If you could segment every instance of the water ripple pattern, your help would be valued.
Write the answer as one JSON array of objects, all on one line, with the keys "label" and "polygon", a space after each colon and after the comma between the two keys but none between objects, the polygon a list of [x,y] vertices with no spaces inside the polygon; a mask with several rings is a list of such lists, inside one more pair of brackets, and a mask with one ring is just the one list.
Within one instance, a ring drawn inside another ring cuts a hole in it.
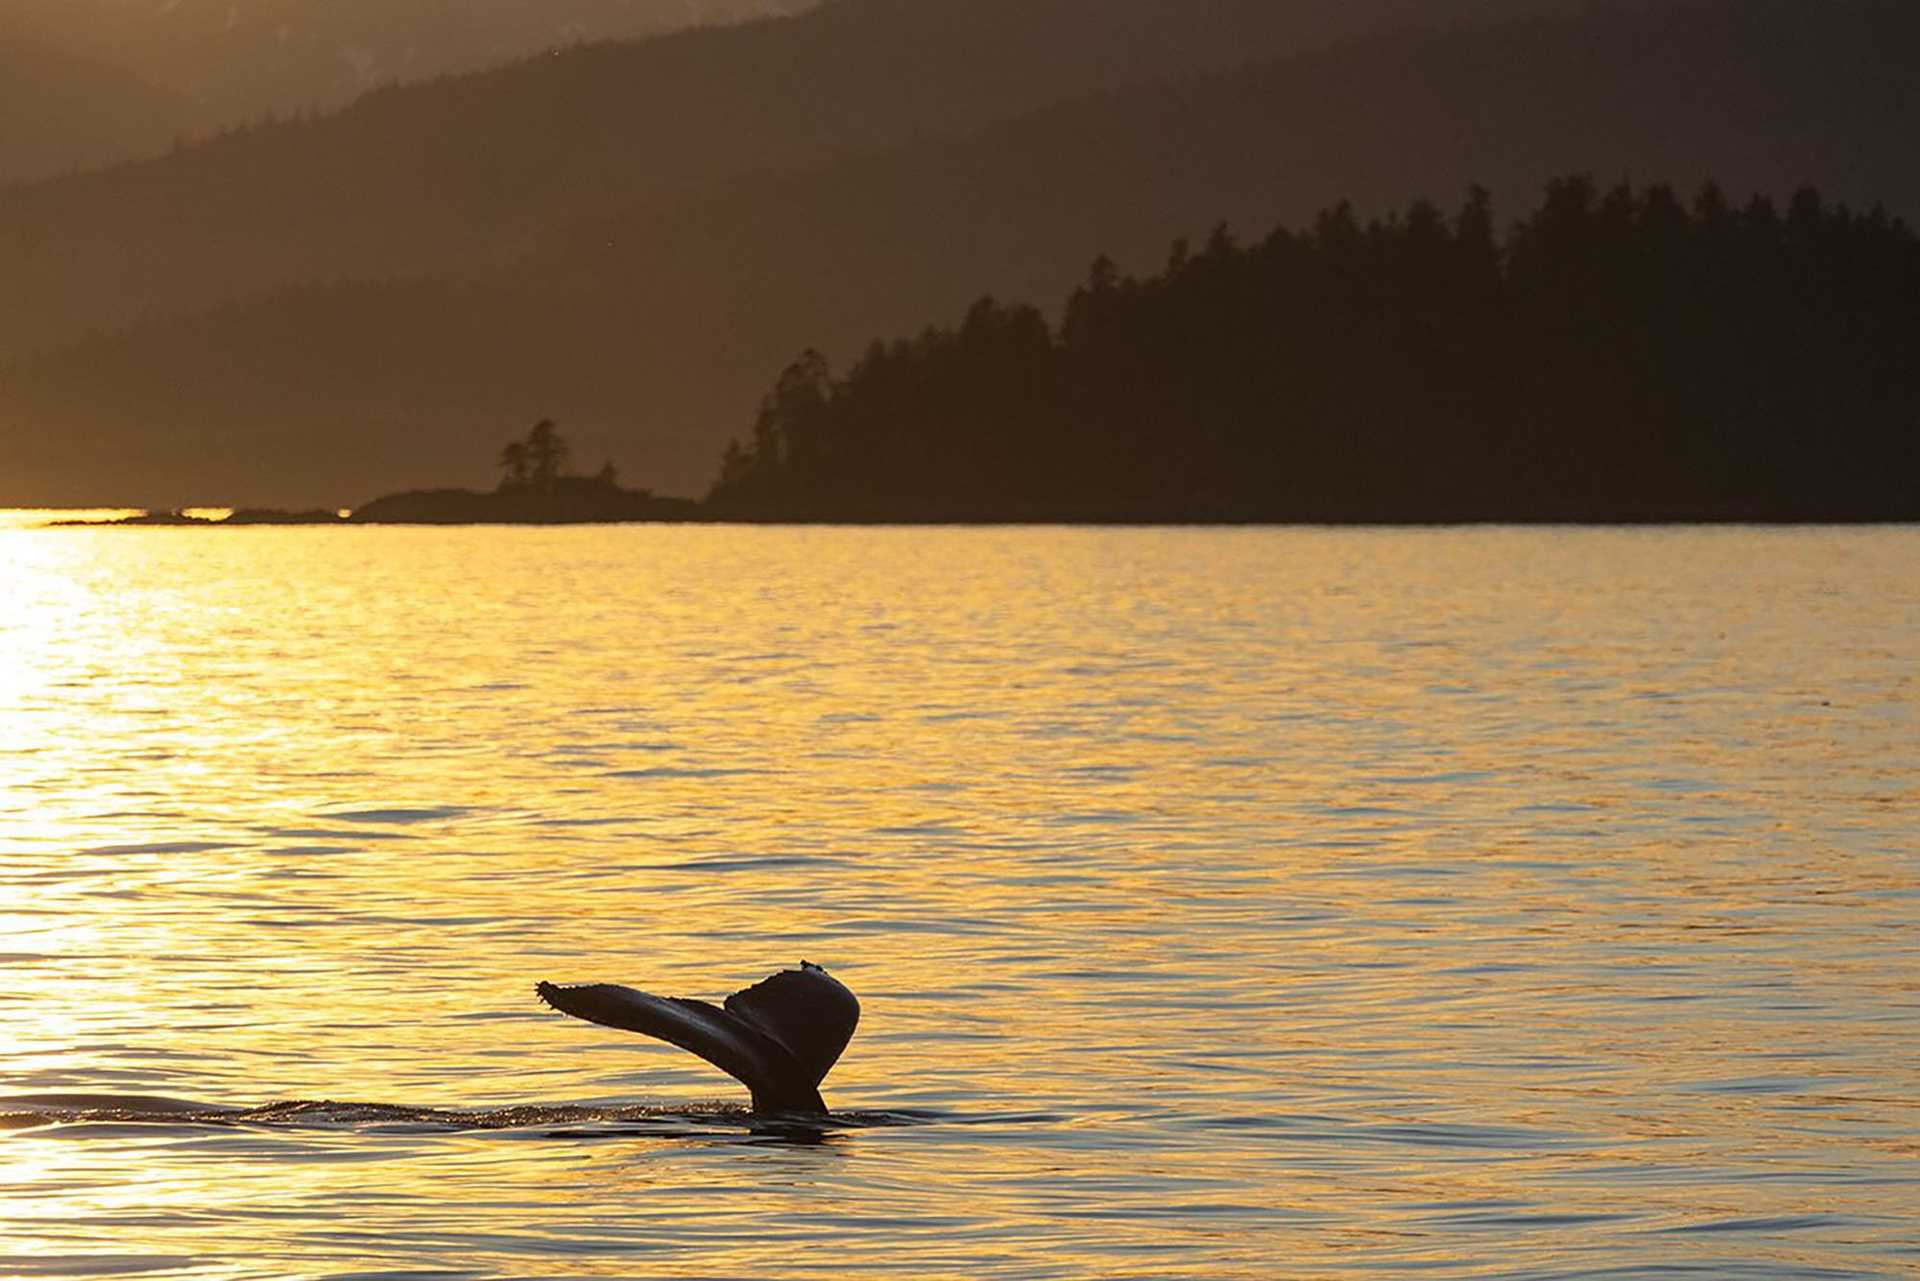
[{"label": "water ripple pattern", "polygon": [[[35,529],[0,525],[0,1275],[230,1278],[1105,1277],[1905,1277],[1920,1257],[1920,530],[1645,530]],[[532,982],[610,980],[712,999],[803,957],[827,965],[863,998],[863,1026],[825,1086],[830,1122],[783,1129],[744,1115],[742,1088],[684,1052],[544,1011]]]}]

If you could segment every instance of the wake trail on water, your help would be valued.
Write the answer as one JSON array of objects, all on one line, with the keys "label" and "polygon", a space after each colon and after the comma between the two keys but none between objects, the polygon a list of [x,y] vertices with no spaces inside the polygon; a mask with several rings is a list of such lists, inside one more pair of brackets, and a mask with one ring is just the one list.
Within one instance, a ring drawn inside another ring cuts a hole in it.
[{"label": "wake trail on water", "polygon": [[223,1107],[163,1097],[72,1094],[0,1098],[0,1132],[87,1125],[127,1125],[346,1130],[375,1133],[506,1131],[552,1131],[576,1137],[628,1134],[704,1137],[719,1133],[755,1135],[823,1135],[838,1130],[922,1124],[939,1119],[934,1113],[874,1111],[833,1113],[825,1116],[760,1115],[738,1105],[527,1105],[482,1109],[455,1109],[329,1100],[294,1100],[246,1108]]}]

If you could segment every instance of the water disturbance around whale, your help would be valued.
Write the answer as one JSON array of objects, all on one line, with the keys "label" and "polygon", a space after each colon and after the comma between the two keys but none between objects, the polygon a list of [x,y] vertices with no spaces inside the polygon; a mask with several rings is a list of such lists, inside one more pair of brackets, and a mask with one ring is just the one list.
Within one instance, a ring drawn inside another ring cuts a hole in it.
[{"label": "water disturbance around whale", "polygon": [[541,999],[556,1010],[601,1025],[642,1033],[691,1051],[749,1086],[755,1112],[826,1113],[818,1087],[849,1042],[859,1020],[859,1003],[852,993],[821,967],[802,960],[799,970],[784,970],[727,997],[721,1007],[696,999],[657,996],[614,984],[563,986],[541,981],[535,988]]}]

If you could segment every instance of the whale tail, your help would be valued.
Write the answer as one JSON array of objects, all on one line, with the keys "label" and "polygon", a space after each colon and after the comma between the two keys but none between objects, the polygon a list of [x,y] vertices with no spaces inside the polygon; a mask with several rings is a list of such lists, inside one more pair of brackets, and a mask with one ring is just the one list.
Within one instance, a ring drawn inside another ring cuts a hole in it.
[{"label": "whale tail", "polygon": [[799,969],[781,971],[726,998],[721,1007],[696,999],[658,996],[614,984],[566,986],[538,982],[536,994],[553,1009],[591,1022],[659,1038],[694,1053],[748,1086],[756,1112],[826,1113],[818,1087],[851,1039],[859,1018],[859,1002],[849,990],[820,967],[803,961]]}]

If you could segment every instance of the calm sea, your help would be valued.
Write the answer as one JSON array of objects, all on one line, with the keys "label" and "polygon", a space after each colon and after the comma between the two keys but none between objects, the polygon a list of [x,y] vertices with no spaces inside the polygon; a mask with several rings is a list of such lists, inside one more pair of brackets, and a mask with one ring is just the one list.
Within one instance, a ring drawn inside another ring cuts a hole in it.
[{"label": "calm sea", "polygon": [[[1604,1276],[1895,1277],[1920,1275],[1920,530],[864,530],[771,528],[36,530],[14,517],[0,551],[0,1276],[475,1278]],[[803,958],[831,967],[864,1001],[863,1026],[823,1090],[841,1119],[817,1133],[756,1128],[740,1087],[685,1052],[544,1011],[533,982],[607,980],[711,999]]]}]

